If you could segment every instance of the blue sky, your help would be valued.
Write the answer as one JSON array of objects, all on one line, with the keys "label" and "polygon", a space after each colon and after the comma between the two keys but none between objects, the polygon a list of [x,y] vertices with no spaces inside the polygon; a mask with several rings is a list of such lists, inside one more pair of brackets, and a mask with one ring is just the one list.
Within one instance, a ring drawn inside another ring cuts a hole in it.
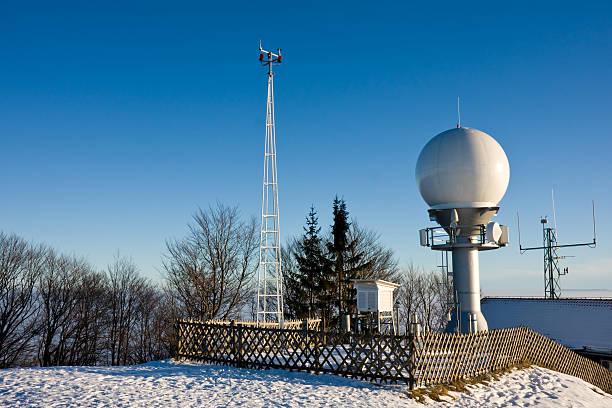
[{"label": "blue sky", "polygon": [[218,201],[239,207],[245,216],[259,214],[265,126],[266,75],[256,58],[259,39],[266,48],[284,48],[284,61],[275,78],[281,225],[283,239],[299,233],[311,203],[319,210],[322,226],[331,224],[331,202],[336,193],[346,199],[349,211],[359,223],[380,233],[382,242],[394,249],[402,265],[412,262],[427,269],[435,267],[438,254],[418,246],[418,229],[431,225],[414,180],[414,168],[420,150],[431,137],[456,125],[456,97],[462,96],[462,125],[480,129],[497,138],[509,157],[512,177],[497,220],[510,226],[512,243],[508,248],[481,254],[481,279],[484,293],[543,292],[542,253],[518,254],[515,215],[520,210],[522,239],[531,246],[541,243],[540,215],[552,215],[551,187],[555,192],[560,241],[564,243],[591,240],[591,199],[597,203],[598,248],[564,250],[571,273],[561,281],[565,289],[612,289],[612,180],[610,121],[612,114],[612,7],[607,3],[460,3],[410,4],[406,3],[286,3],[124,2],[112,4],[108,2],[4,2],[0,14],[0,139],[3,145],[0,166],[0,228],[87,258],[97,267],[104,268],[118,251],[133,258],[144,274],[157,280],[166,239],[183,236],[194,210]]}]

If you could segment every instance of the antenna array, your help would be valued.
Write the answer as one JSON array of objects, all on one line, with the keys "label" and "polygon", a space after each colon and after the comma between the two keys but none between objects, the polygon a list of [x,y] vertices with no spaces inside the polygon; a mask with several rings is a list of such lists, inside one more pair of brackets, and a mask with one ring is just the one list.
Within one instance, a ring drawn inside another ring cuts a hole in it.
[{"label": "antenna array", "polygon": [[569,273],[568,267],[561,268],[558,261],[567,258],[558,254],[560,248],[570,247],[587,246],[592,248],[596,248],[595,210],[594,201],[592,203],[593,231],[593,238],[592,242],[584,243],[566,244],[560,245],[557,240],[558,238],[556,220],[556,212],[554,209],[554,190],[552,194],[553,206],[554,227],[548,227],[548,221],[547,217],[542,217],[540,221],[542,225],[543,233],[543,246],[523,248],[521,243],[520,226],[520,218],[517,212],[519,243],[519,249],[521,254],[527,251],[534,250],[544,250],[544,286],[545,290],[544,299],[558,299],[561,295],[560,277]]}]

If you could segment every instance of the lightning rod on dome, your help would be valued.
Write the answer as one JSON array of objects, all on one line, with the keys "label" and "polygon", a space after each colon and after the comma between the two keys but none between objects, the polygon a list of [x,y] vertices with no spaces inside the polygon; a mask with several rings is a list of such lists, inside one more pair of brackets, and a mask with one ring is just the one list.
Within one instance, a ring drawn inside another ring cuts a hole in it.
[{"label": "lightning rod on dome", "polygon": [[457,128],[460,128],[461,126],[460,108],[460,98],[458,95],[457,100],[457,109],[458,121]]}]

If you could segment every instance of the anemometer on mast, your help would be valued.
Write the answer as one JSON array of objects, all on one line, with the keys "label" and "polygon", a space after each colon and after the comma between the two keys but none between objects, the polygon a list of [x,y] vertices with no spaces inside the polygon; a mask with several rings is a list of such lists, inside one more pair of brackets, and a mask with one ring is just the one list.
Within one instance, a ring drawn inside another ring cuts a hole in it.
[{"label": "anemometer on mast", "polygon": [[596,248],[596,234],[595,211],[594,200],[592,204],[593,238],[592,242],[568,244],[558,244],[558,234],[556,222],[556,213],[554,203],[554,190],[552,194],[553,213],[554,227],[548,227],[548,217],[541,217],[540,222],[542,224],[543,236],[543,246],[522,248],[520,229],[520,217],[517,211],[519,245],[519,249],[521,254],[527,251],[534,250],[544,250],[544,278],[545,290],[544,299],[557,299],[561,296],[560,277],[568,274],[569,270],[567,267],[561,268],[558,261],[567,258],[566,256],[561,256],[557,253],[560,248],[585,246],[592,248]]},{"label": "anemometer on mast", "polygon": [[270,52],[263,49],[260,41],[259,49],[260,53],[259,60],[263,66],[268,66],[268,75],[272,77],[273,73],[272,66],[276,64],[280,64],[282,61],[281,49],[277,49],[277,53]]}]

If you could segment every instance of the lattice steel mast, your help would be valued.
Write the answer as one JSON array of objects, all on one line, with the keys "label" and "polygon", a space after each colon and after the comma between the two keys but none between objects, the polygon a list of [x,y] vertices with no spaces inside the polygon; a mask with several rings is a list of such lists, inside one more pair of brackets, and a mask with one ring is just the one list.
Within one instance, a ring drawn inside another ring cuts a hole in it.
[{"label": "lattice steel mast", "polygon": [[557,240],[557,228],[547,227],[548,220],[547,217],[542,217],[540,221],[543,229],[543,246],[526,248],[522,246],[520,234],[520,219],[517,214],[519,237],[519,249],[521,254],[527,251],[544,249],[544,299],[557,299],[561,297],[560,277],[568,273],[568,267],[561,269],[559,264],[559,260],[565,259],[565,256],[561,256],[557,253],[560,248],[584,246],[596,248],[595,213],[594,200],[592,204],[593,230],[593,238],[592,242],[560,245]]},{"label": "lattice steel mast", "polygon": [[262,199],[261,225],[260,240],[260,252],[258,274],[257,313],[257,323],[276,322],[281,328],[283,321],[283,283],[279,226],[278,187],[276,154],[274,108],[273,75],[273,65],[280,64],[282,59],[280,48],[276,54],[262,49],[260,44],[259,50],[260,54],[259,59],[262,65],[268,67],[268,79],[265,148]]},{"label": "lattice steel mast", "polygon": [[561,269],[558,261],[566,257],[558,255],[558,246],[556,228],[546,227],[547,222],[547,218],[544,217],[540,220],[543,228],[544,266],[544,275],[545,299],[556,299],[560,298],[561,294],[560,277],[568,273],[568,267]]}]

